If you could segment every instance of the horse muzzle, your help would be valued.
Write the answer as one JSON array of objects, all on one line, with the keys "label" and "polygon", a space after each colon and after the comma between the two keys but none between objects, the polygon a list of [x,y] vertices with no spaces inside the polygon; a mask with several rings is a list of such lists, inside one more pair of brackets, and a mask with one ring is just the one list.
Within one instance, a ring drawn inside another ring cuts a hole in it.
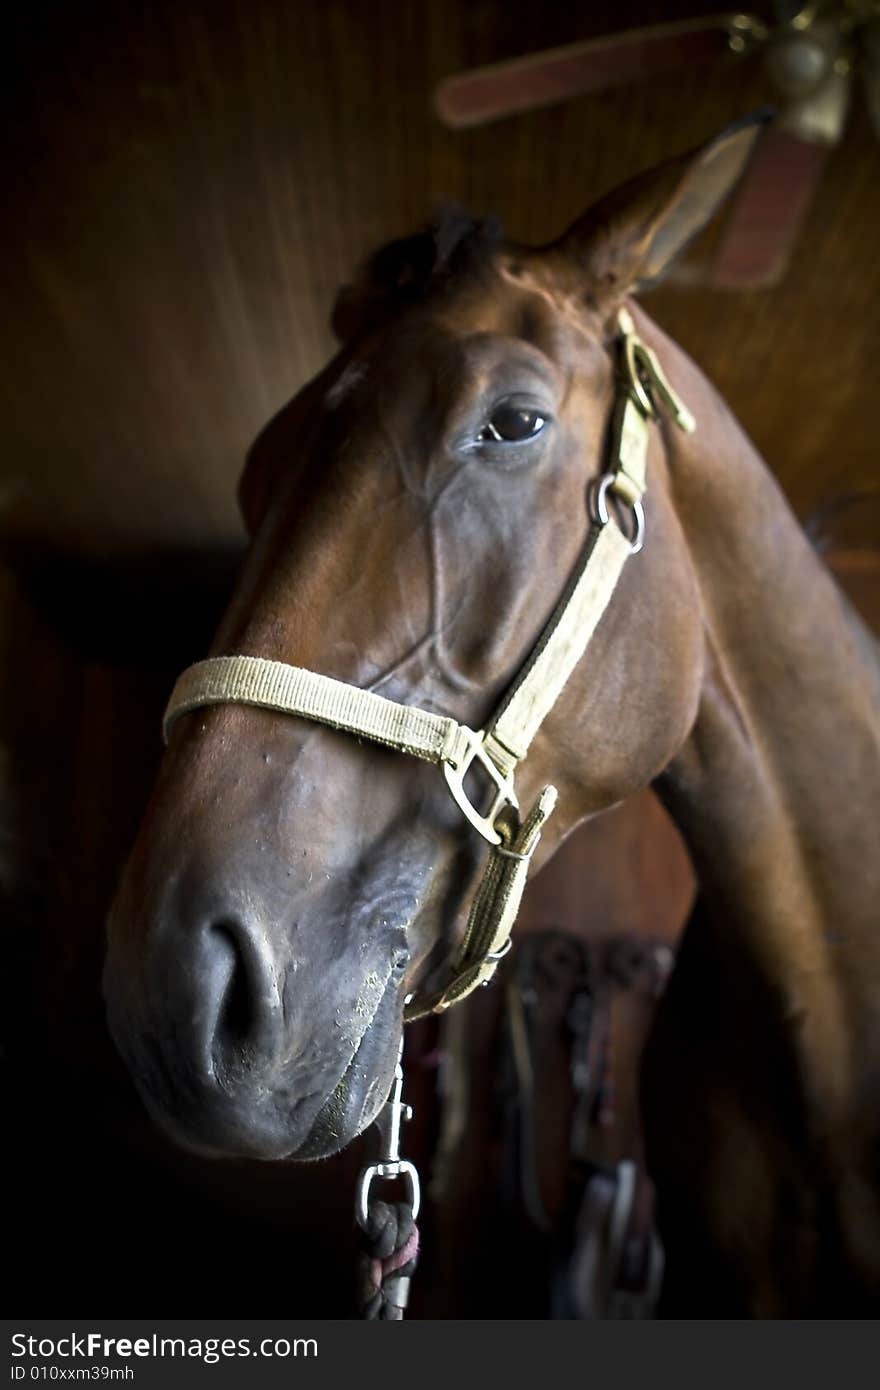
[{"label": "horse muzzle", "polygon": [[110,1032],[152,1117],[178,1143],[205,1155],[303,1161],[326,1157],[342,1149],[373,1121],[391,1085],[403,1023],[402,951],[368,969],[357,983],[338,995],[328,977],[301,986],[291,965],[282,978],[258,934],[233,921],[201,930],[184,958],[178,948],[153,950],[142,969],[134,971],[113,950],[113,932],[103,979]]}]

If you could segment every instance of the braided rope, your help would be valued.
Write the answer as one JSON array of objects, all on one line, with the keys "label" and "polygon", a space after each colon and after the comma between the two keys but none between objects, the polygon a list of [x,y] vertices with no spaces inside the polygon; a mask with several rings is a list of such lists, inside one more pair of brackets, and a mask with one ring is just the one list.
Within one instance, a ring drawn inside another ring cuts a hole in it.
[{"label": "braided rope", "polygon": [[387,1203],[377,1200],[369,1203],[367,1230],[361,1233],[362,1246],[358,1259],[357,1301],[359,1316],[366,1320],[402,1320],[408,1300],[411,1279],[416,1267],[419,1249],[419,1232],[413,1216],[412,1207],[406,1202]]}]

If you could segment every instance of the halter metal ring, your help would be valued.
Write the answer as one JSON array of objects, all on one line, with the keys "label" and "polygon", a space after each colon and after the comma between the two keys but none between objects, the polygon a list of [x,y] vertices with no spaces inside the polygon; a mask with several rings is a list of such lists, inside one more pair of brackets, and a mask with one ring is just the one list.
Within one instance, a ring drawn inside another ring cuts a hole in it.
[{"label": "halter metal ring", "polygon": [[488,961],[498,962],[506,956],[512,948],[513,944],[512,936],[508,936],[504,944],[495,951],[487,953],[484,959]]},{"label": "halter metal ring", "polygon": [[[606,500],[608,491],[614,487],[616,482],[615,474],[611,472],[606,472],[599,481],[595,496],[598,522],[603,527],[608,524],[610,517]],[[645,531],[645,518],[643,506],[640,500],[635,500],[630,503],[635,523],[635,534],[631,544],[630,555],[639,554],[643,547]]]},{"label": "halter metal ring", "polygon": [[408,1192],[408,1201],[412,1212],[413,1220],[417,1219],[420,1210],[421,1194],[418,1173],[414,1165],[409,1160],[396,1160],[370,1165],[363,1170],[359,1178],[356,1205],[356,1219],[363,1230],[368,1231],[369,1215],[369,1195],[372,1184],[375,1178],[390,1179],[398,1177],[404,1179]]}]

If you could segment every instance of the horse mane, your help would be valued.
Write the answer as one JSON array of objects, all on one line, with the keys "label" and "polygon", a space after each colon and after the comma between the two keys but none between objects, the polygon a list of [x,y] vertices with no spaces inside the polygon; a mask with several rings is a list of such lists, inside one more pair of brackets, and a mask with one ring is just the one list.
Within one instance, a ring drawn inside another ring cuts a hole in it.
[{"label": "horse mane", "polygon": [[440,208],[428,224],[411,236],[394,240],[379,248],[368,260],[363,270],[362,283],[367,287],[401,303],[422,299],[427,293],[463,277],[476,277],[488,268],[504,238],[500,221],[496,218],[476,219],[458,205],[447,205]]},{"label": "horse mane", "polygon": [[341,287],[332,315],[332,325],[337,337],[344,342],[356,334],[404,308],[467,278],[477,279],[487,271],[504,239],[501,223],[497,218],[476,219],[457,205],[447,205],[440,208],[431,221],[413,235],[391,241],[374,252],[363,265],[357,282]]}]

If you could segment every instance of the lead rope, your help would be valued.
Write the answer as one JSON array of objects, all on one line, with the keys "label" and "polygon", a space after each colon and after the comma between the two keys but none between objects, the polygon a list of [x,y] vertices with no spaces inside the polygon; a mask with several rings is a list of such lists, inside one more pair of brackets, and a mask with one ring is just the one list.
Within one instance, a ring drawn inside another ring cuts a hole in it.
[{"label": "lead rope", "polygon": [[[420,1181],[415,1165],[400,1156],[400,1132],[402,1123],[412,1120],[413,1109],[402,1101],[403,1077],[402,1059],[403,1042],[402,1038],[390,1094],[374,1122],[382,1137],[382,1149],[378,1161],[363,1168],[358,1179],[355,1218],[362,1238],[358,1262],[357,1306],[360,1318],[368,1320],[402,1320],[408,1303],[412,1276],[416,1267],[419,1248],[419,1233],[416,1221],[420,1207]],[[391,1203],[371,1198],[371,1189],[376,1179],[389,1180],[403,1178],[408,1198]]]}]

